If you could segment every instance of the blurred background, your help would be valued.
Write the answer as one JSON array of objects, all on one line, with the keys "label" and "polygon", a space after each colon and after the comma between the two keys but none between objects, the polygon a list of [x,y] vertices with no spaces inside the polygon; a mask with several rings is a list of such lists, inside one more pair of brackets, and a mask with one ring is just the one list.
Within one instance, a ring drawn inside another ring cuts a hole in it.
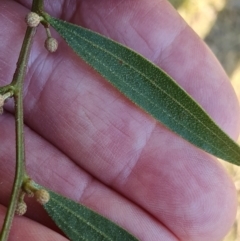
[{"label": "blurred background", "polygon": [[[184,19],[207,44],[212,50],[222,65],[228,75],[240,101],[240,0],[168,0],[177,10]],[[238,198],[239,204],[237,216],[234,226],[223,241],[240,241],[240,167],[235,166],[225,162],[221,162],[231,176],[238,192]],[[240,137],[238,142],[240,145]]]}]

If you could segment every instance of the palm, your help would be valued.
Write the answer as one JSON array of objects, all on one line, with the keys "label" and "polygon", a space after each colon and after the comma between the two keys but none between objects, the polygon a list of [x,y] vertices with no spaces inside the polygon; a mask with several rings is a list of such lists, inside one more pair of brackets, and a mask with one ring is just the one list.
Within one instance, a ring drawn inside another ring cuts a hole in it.
[{"label": "palm", "polygon": [[[28,172],[35,181],[94,209],[118,223],[134,234],[141,240],[162,240],[166,241],[185,240],[221,240],[232,224],[236,210],[236,196],[233,186],[225,173],[215,160],[169,131],[138,108],[119,93],[73,53],[61,39],[58,53],[50,55],[42,48],[45,37],[44,30],[40,27],[36,37],[30,59],[25,88],[26,158]],[[178,81],[210,114],[230,135],[236,138],[238,122],[237,115],[237,103],[227,78],[208,50],[165,1],[143,1],[136,3],[132,0],[118,1],[103,0],[99,1],[88,0],[70,4],[51,1],[46,7],[47,11],[57,16],[72,22],[92,29],[110,37],[134,49],[153,61],[164,69]],[[24,16],[29,10],[19,3],[1,0],[0,5],[0,25],[3,30],[0,39],[1,53],[0,57],[1,85],[10,82],[25,29]],[[66,240],[57,230],[41,208],[31,200],[28,200],[29,211],[25,218],[16,218],[10,241],[22,236],[23,240]],[[10,191],[14,168],[14,134],[11,102],[1,120],[0,134],[1,139],[0,156],[1,163],[0,176],[1,193],[0,200],[3,205],[0,209],[1,218],[4,213]]]}]

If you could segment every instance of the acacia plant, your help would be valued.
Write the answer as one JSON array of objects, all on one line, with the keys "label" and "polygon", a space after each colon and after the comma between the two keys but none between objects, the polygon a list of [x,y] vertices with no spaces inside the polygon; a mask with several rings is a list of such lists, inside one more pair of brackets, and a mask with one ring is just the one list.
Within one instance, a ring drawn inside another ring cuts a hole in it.
[{"label": "acacia plant", "polygon": [[[9,202],[0,237],[1,241],[7,241],[14,214],[25,215],[43,225],[38,225],[23,217],[17,218],[12,233],[12,240],[21,237],[25,240],[65,240],[35,201],[39,202],[58,226],[70,240],[196,240],[220,240],[231,226],[235,213],[234,206],[225,205],[234,202],[235,196],[232,185],[222,169],[207,152],[234,164],[240,165],[240,148],[229,136],[234,136],[236,121],[231,119],[232,110],[237,115],[237,106],[234,102],[234,95],[222,70],[208,50],[166,1],[144,1],[137,3],[133,0],[115,2],[110,0],[94,1],[49,1],[44,8],[43,0],[33,0],[30,7],[26,2],[4,1],[0,2],[2,31],[1,40],[1,68],[0,107],[2,112],[0,129],[1,137],[1,203]],[[8,200],[10,181],[8,168],[12,167],[12,114],[15,118],[16,164],[13,186]],[[12,64],[20,46],[19,40],[24,37],[13,78],[9,81]],[[119,224],[122,228],[95,212],[95,210]],[[49,189],[59,192],[72,199],[62,197]],[[211,119],[210,114],[224,130],[227,134]],[[93,29],[108,36],[104,36],[87,28]],[[112,40],[108,37],[125,44],[125,46]],[[127,47],[140,51],[141,55]],[[190,95],[201,103],[202,108]],[[56,15],[61,16],[63,20],[57,19]],[[172,75],[176,80],[172,79],[166,72]],[[78,202],[88,205],[89,209]],[[27,28],[23,37],[23,28]],[[135,34],[129,35],[131,29]],[[181,88],[176,81],[181,83]]]}]

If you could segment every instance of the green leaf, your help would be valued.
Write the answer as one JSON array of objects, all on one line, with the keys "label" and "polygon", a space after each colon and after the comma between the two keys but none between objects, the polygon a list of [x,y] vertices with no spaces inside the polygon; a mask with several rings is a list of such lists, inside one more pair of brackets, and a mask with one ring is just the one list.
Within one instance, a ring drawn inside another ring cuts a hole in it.
[{"label": "green leaf", "polygon": [[175,81],[162,70],[135,52],[124,46],[96,33],[81,27],[52,17],[46,14],[42,15],[50,24],[66,41],[71,48],[85,61],[122,92],[127,97],[170,129],[198,147],[220,158],[235,164],[240,165],[240,148],[229,136],[222,131],[206,113]]},{"label": "green leaf", "polygon": [[44,207],[50,216],[58,226],[66,235],[71,241],[136,241],[138,240],[126,231],[107,219],[93,211],[73,201],[55,193],[49,190],[50,195],[50,199],[48,203],[44,205]]}]

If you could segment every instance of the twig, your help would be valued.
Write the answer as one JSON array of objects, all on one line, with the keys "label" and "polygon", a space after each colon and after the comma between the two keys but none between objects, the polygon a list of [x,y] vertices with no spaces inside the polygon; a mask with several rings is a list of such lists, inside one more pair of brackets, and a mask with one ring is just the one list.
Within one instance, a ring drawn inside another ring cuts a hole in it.
[{"label": "twig", "polygon": [[[28,63],[29,56],[32,44],[36,29],[28,27],[26,31],[21,50],[17,64],[17,67],[12,80],[11,84],[0,89],[0,93],[3,93],[9,90],[13,91],[13,94],[15,106],[15,117],[16,139],[16,163],[14,183],[12,189],[11,197],[10,201],[1,232],[0,237],[0,241],[6,241],[8,238],[18,199],[21,189],[24,178],[26,176],[25,169],[25,160],[24,139],[23,124],[24,126],[23,115],[23,83],[25,78],[26,70]],[[32,7],[32,11],[38,12],[43,10],[43,0],[33,0]]]}]

